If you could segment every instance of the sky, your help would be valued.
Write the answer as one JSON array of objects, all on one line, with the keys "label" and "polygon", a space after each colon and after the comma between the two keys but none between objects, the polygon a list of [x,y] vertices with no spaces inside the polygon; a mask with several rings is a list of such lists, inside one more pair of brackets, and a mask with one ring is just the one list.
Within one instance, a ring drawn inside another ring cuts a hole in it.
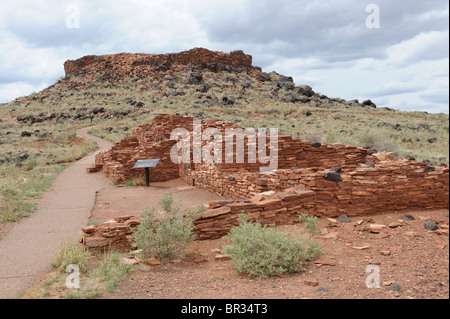
[{"label": "sky", "polygon": [[89,1],[85,0],[0,0],[0,104],[44,89],[64,75],[63,62],[86,56],[119,53],[168,53],[185,51],[197,47],[226,52],[241,50],[253,56],[253,64],[268,72],[274,71],[292,77],[297,85],[308,84],[316,91],[331,97],[365,100],[370,99],[378,105],[406,111],[426,111],[432,113],[449,113],[449,4],[447,0],[276,0],[126,0]]}]

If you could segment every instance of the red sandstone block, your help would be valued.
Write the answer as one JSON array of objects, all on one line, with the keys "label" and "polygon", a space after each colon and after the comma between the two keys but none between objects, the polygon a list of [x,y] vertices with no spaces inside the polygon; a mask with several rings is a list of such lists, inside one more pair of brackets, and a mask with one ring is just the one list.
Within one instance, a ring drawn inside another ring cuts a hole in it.
[{"label": "red sandstone block", "polygon": [[107,246],[113,243],[113,241],[111,238],[97,237],[87,237],[89,238],[85,238],[85,245],[89,248],[97,248]]},{"label": "red sandstone block", "polygon": [[301,199],[301,195],[299,194],[285,193],[281,193],[277,195],[279,196],[279,198],[284,202],[299,201]]},{"label": "red sandstone block", "polygon": [[257,206],[253,203],[239,203],[240,202],[236,203],[230,204],[228,206],[234,214],[235,213],[237,212],[240,213],[245,210],[246,211],[252,210],[256,210],[257,208]]}]

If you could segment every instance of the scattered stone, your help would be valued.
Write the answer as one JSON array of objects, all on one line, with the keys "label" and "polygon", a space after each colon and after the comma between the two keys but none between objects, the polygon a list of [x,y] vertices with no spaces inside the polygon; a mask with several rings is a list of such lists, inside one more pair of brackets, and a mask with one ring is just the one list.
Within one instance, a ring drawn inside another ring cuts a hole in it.
[{"label": "scattered stone", "polygon": [[143,261],[144,263],[145,264],[151,266],[155,266],[160,265],[160,261],[153,257],[150,258]]},{"label": "scattered stone", "polygon": [[272,80],[270,74],[269,74],[265,72],[261,72],[258,77],[258,79],[262,82],[270,82]]},{"label": "scattered stone", "polygon": [[449,233],[449,229],[437,229],[435,232],[436,234],[441,235],[447,235],[448,237]]},{"label": "scattered stone", "polygon": [[413,220],[415,219],[414,216],[413,216],[409,214],[405,214],[405,215],[399,217],[400,220]]},{"label": "scattered stone", "polygon": [[121,259],[122,262],[127,265],[135,265],[139,263],[139,262],[136,258],[132,257],[125,257]]},{"label": "scattered stone", "polygon": [[388,287],[392,285],[394,283],[391,281],[385,281],[387,282],[383,282],[382,285],[386,287]]},{"label": "scattered stone", "polygon": [[343,214],[338,217],[338,221],[342,223],[351,223],[351,219],[346,216],[348,215]]},{"label": "scattered stone", "polygon": [[386,226],[381,224],[370,224],[368,230],[371,232],[375,233],[379,233],[386,228]]},{"label": "scattered stone", "polygon": [[199,84],[203,83],[203,77],[200,73],[194,72],[193,71],[190,75],[189,83],[192,84]]},{"label": "scattered stone", "polygon": [[383,239],[391,236],[390,235],[390,234],[386,232],[382,233],[384,232],[381,232],[375,235],[377,239]]},{"label": "scattered stone", "polygon": [[377,107],[375,103],[374,103],[369,99],[370,100],[366,100],[361,103],[362,106],[370,107],[375,108]]},{"label": "scattered stone", "polygon": [[22,131],[21,133],[21,137],[31,137],[32,135],[33,134],[27,131]]},{"label": "scattered stone", "polygon": [[328,293],[329,291],[329,290],[323,287],[319,287],[317,291],[323,293]]},{"label": "scattered stone", "polygon": [[313,287],[317,287],[319,285],[319,281],[318,280],[310,279],[308,280],[306,280],[304,281],[305,285],[311,286]]},{"label": "scattered stone", "polygon": [[402,289],[400,285],[394,283],[392,284],[387,288],[389,291],[398,292],[402,292]]},{"label": "scattered stone", "polygon": [[356,246],[352,247],[353,249],[360,250],[366,250],[370,248],[372,246],[368,245],[363,245],[365,246]]},{"label": "scattered stone", "polygon": [[426,223],[424,227],[429,230],[435,231],[435,230],[439,229],[438,225],[433,221],[430,221]]},{"label": "scattered stone", "polygon": [[324,174],[324,178],[329,181],[337,182],[341,182],[342,180],[342,179],[339,173],[333,172],[329,172]]},{"label": "scattered stone", "polygon": [[297,94],[308,97],[312,97],[315,93],[311,87],[307,85],[302,85],[300,86],[299,86],[295,89]]},{"label": "scattered stone", "polygon": [[334,266],[336,265],[336,263],[335,259],[330,256],[323,255],[314,261],[315,264],[319,266],[323,265]]},{"label": "scattered stone", "polygon": [[395,228],[403,226],[404,225],[400,222],[392,222],[388,224],[388,227],[393,228]]},{"label": "scattered stone", "polygon": [[217,260],[228,260],[231,258],[227,255],[222,253],[220,253],[216,255],[215,258]]},{"label": "scattered stone", "polygon": [[380,250],[380,254],[384,256],[390,256],[391,252],[388,250],[382,250],[381,252]]}]

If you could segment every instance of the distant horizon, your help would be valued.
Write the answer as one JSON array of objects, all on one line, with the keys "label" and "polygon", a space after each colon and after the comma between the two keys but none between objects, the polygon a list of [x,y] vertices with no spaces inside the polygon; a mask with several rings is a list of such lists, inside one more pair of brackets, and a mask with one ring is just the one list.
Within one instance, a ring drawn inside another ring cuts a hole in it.
[{"label": "distant horizon", "polygon": [[49,87],[64,75],[63,62],[89,55],[132,53],[164,54],[184,51],[199,47],[226,52],[241,50],[253,56],[253,65],[261,67],[264,72],[275,72],[292,77],[297,85],[306,84],[322,94],[347,100],[371,100],[379,107],[386,107],[401,111],[413,111],[449,114],[449,3],[443,0],[420,1],[414,0],[405,5],[404,1],[381,0],[369,5],[356,0],[328,1],[285,0],[279,1],[233,0],[212,2],[204,0],[167,0],[159,3],[136,0],[130,4],[115,0],[90,2],[86,0],[74,0],[70,4],[52,0],[37,3],[30,0],[2,4],[0,16],[0,103],[6,103]]}]

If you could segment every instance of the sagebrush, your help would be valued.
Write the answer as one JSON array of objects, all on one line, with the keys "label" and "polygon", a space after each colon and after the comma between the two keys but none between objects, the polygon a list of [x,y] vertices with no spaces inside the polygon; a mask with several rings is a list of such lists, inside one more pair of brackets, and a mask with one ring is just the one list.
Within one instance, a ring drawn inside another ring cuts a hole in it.
[{"label": "sagebrush", "polygon": [[160,204],[164,209],[166,213],[162,216],[157,216],[155,208],[146,210],[141,214],[142,220],[140,224],[134,232],[134,246],[142,251],[141,255],[145,258],[154,257],[162,263],[166,263],[181,256],[181,254],[187,245],[195,239],[195,234],[193,233],[194,227],[193,223],[197,215],[205,207],[200,207],[196,209],[192,209],[185,211],[178,207],[173,205],[173,200],[172,193],[164,195],[160,200]]},{"label": "sagebrush", "polygon": [[321,251],[318,245],[312,241],[311,236],[291,236],[274,227],[250,222],[248,215],[242,214],[239,218],[239,226],[232,228],[230,232],[225,238],[233,243],[224,247],[224,252],[232,259],[234,269],[240,273],[244,273],[253,277],[265,277],[272,276],[288,272],[296,272],[301,271],[305,263],[313,259]]}]

